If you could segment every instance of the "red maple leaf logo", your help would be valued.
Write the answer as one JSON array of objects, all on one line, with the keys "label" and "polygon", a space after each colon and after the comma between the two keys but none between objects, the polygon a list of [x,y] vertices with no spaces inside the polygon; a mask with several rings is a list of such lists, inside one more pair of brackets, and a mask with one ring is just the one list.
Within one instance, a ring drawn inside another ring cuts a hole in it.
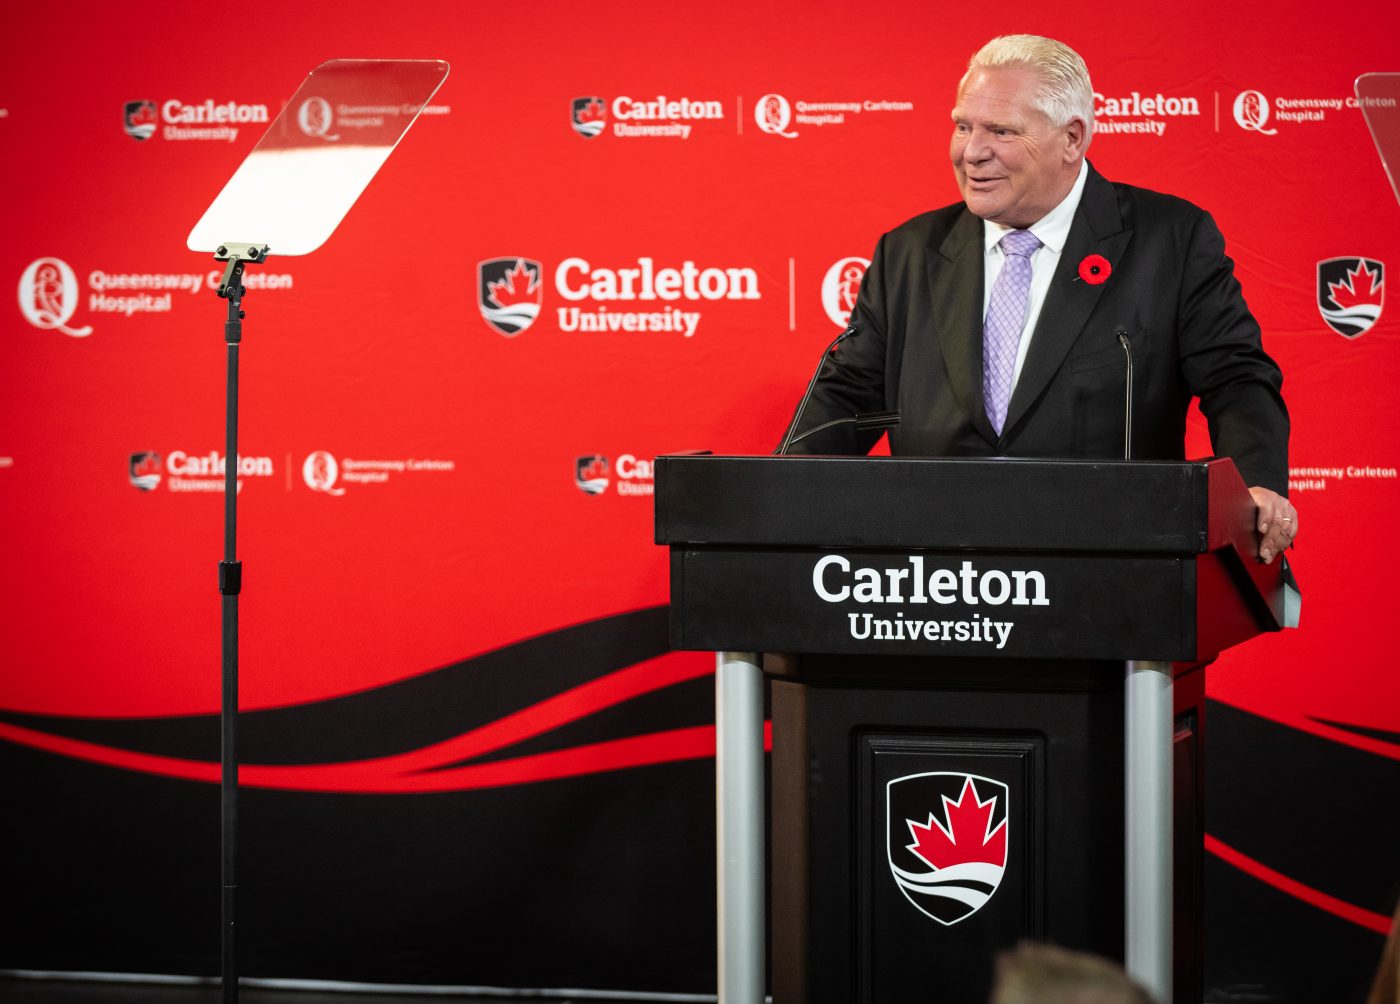
[{"label": "red maple leaf logo", "polygon": [[[1345,279],[1340,283],[1328,282],[1330,296],[1341,310],[1361,305],[1381,304],[1384,281],[1376,282],[1380,272],[1372,272],[1365,261],[1361,261],[1356,269],[1347,271]],[[1365,286],[1361,286],[1361,280],[1364,276]]]},{"label": "red maple leaf logo", "polygon": [[152,125],[156,123],[156,116],[154,107],[148,104],[141,106],[131,117],[131,123],[133,126]]},{"label": "red maple leaf logo", "polygon": [[970,777],[965,783],[957,803],[944,796],[943,800],[948,826],[946,830],[930,812],[927,825],[906,820],[915,842],[907,847],[937,870],[968,862],[984,862],[1003,867],[1006,861],[1007,848],[1005,819],[989,833],[991,815],[996,803],[995,794],[985,802],[979,801]]},{"label": "red maple leaf logo", "polygon": [[153,454],[148,454],[137,463],[133,468],[132,474],[137,477],[142,477],[159,474],[160,472],[160,462],[157,456]]},{"label": "red maple leaf logo", "polygon": [[593,99],[577,111],[577,120],[580,125],[596,122],[603,122],[605,118],[604,104],[599,100]]},{"label": "red maple leaf logo", "polygon": [[579,471],[579,479],[583,481],[589,481],[604,478],[608,473],[608,464],[606,460],[600,457],[595,457]]},{"label": "red maple leaf logo", "polygon": [[540,282],[538,272],[529,268],[523,261],[518,260],[512,270],[506,274],[502,280],[488,282],[489,295],[488,299],[499,307],[504,308],[521,303],[534,303]]}]

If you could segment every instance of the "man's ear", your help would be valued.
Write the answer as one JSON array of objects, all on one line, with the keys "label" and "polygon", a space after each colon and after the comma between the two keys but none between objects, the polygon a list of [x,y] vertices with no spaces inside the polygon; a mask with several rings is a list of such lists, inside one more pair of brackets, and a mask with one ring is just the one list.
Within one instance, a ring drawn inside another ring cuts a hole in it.
[{"label": "man's ear", "polygon": [[1087,148],[1088,132],[1087,123],[1081,118],[1075,117],[1066,126],[1066,138],[1065,159],[1066,163],[1074,162],[1083,157]]}]

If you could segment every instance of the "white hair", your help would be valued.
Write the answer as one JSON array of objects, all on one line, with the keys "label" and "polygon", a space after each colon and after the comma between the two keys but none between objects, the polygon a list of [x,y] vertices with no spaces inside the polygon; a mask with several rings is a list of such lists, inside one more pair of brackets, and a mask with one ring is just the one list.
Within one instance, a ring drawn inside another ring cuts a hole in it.
[{"label": "white hair", "polygon": [[1093,92],[1086,64],[1076,52],[1061,42],[1040,36],[1020,34],[997,37],[985,44],[969,61],[968,70],[959,86],[959,92],[974,69],[988,69],[1002,67],[1024,67],[1036,73],[1042,80],[1032,103],[1035,108],[1045,114],[1055,128],[1063,127],[1076,117],[1083,119],[1091,135],[1093,126]]}]

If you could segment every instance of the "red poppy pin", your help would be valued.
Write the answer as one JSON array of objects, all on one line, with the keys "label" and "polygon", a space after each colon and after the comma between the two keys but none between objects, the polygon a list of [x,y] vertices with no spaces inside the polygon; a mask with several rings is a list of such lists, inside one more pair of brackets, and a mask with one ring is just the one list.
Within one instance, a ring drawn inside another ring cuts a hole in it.
[{"label": "red poppy pin", "polygon": [[1112,272],[1111,262],[1099,254],[1090,254],[1081,261],[1078,267],[1078,277],[1090,285],[1098,285],[1106,282]]}]

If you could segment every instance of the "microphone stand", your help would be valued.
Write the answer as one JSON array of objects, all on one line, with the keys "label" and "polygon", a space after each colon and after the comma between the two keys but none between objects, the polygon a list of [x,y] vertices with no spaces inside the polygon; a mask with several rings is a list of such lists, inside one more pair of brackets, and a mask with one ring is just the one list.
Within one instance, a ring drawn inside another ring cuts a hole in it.
[{"label": "microphone stand", "polygon": [[813,392],[822,368],[828,355],[844,340],[857,334],[858,330],[854,324],[849,324],[826,348],[821,357],[821,361],[812,376],[782,443],[774,454],[783,457],[796,440],[794,438],[798,424]]},{"label": "microphone stand", "polygon": [[219,589],[222,599],[221,789],[221,933],[221,979],[223,1004],[236,1004],[238,997],[236,940],[238,766],[237,749],[238,701],[238,598],[241,592],[241,565],[236,556],[236,520],[238,485],[238,455],[237,450],[239,346],[242,338],[243,297],[246,292],[241,280],[246,265],[261,263],[268,253],[268,245],[226,243],[218,248],[214,260],[227,262],[217,293],[227,301],[227,317],[224,325],[226,346],[226,433],[224,487],[224,556],[219,565]]},{"label": "microphone stand", "polygon": [[1125,421],[1124,460],[1131,460],[1132,408],[1133,376],[1133,362],[1128,333],[1124,327],[1120,326],[1114,331],[1117,339],[1124,350],[1126,357]]},{"label": "microphone stand", "polygon": [[858,430],[888,429],[899,425],[901,421],[901,413],[897,411],[865,413],[834,419],[806,431],[792,439],[790,445],[795,445],[805,439],[831,428],[841,425],[854,424]]}]

